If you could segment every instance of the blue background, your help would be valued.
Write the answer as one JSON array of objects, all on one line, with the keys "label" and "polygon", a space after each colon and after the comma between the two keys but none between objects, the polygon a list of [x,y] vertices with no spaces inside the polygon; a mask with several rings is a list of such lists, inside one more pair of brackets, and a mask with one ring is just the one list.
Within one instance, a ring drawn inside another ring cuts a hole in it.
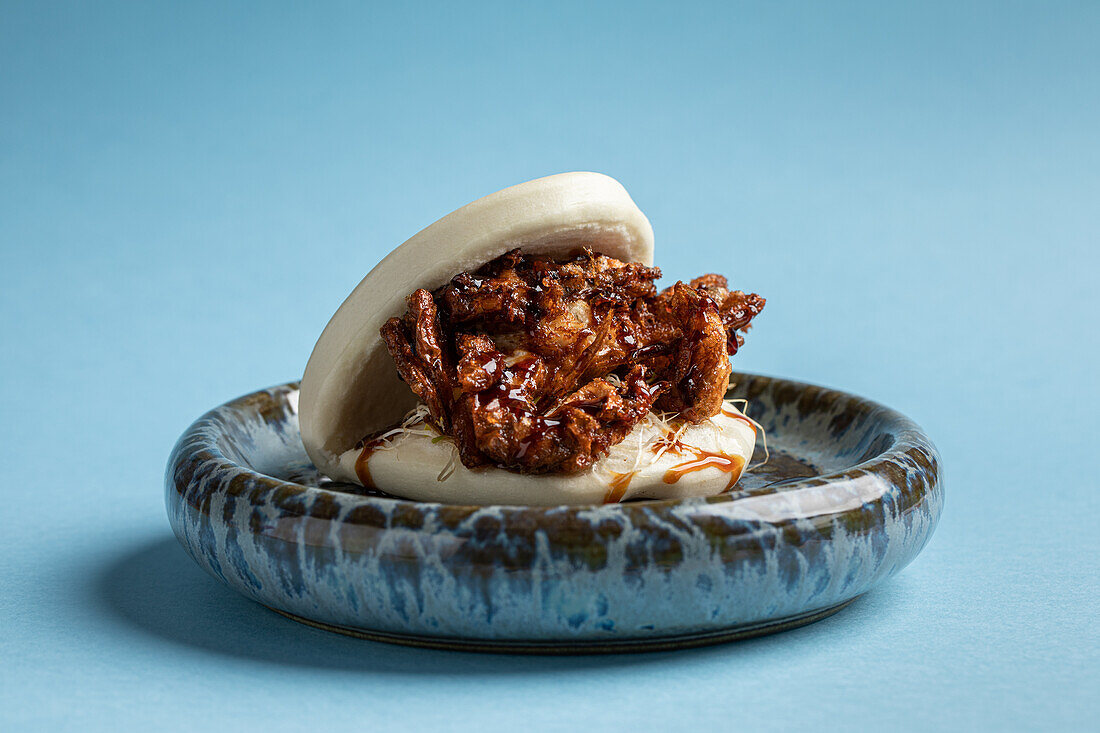
[{"label": "blue background", "polygon": [[[143,727],[188,730],[210,723],[277,730],[414,726],[487,730],[659,728],[1089,728],[1100,715],[1098,486],[1095,441],[1100,192],[1100,11],[1097,3],[561,4],[247,6],[235,4],[4,4],[0,10],[0,438],[4,459],[0,521],[0,724],[10,729]],[[946,511],[932,543],[908,569],[832,619],[789,633],[702,650],[604,658],[519,658],[411,650],[347,639],[296,625],[238,597],[203,574],[174,543],[162,509],[162,468],[176,436],[205,409],[252,389],[296,378],[328,317],[364,273],[391,248],[450,209],[508,184],[575,168],[617,176],[654,223],[659,263],[670,280],[717,269],[770,301],[735,366],[834,386],[870,396],[914,416],[940,445],[949,479]]]}]

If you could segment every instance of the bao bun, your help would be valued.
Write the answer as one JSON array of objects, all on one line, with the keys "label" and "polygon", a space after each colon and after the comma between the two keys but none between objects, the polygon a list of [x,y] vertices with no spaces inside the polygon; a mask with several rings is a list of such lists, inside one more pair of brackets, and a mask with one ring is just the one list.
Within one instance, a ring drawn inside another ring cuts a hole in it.
[{"label": "bao bun", "polygon": [[[626,262],[653,263],[653,234],[649,222],[617,181],[600,173],[576,172],[546,177],[501,190],[450,213],[400,245],[367,274],[330,320],[313,350],[301,382],[299,412],[302,440],[309,456],[320,471],[334,480],[360,483],[354,465],[361,439],[395,426],[417,403],[416,397],[400,378],[378,331],[387,319],[405,313],[405,298],[416,289],[436,290],[461,271],[471,270],[516,247],[526,252],[570,255],[583,246]],[[400,445],[372,456],[370,470],[379,487],[410,498],[458,503],[600,503],[608,483],[596,480],[606,466],[572,476],[526,476],[495,468],[468,470],[459,465],[444,482],[435,478],[453,455],[449,444],[403,436]],[[727,484],[730,475],[708,468],[672,485],[635,474],[630,494],[670,496],[719,493]],[[727,431],[698,425],[719,439],[715,447],[748,460],[755,436],[741,419]],[[708,477],[717,488],[704,490],[696,483]],[[526,484],[523,491],[507,489]],[[623,444],[639,437],[632,433]]]}]

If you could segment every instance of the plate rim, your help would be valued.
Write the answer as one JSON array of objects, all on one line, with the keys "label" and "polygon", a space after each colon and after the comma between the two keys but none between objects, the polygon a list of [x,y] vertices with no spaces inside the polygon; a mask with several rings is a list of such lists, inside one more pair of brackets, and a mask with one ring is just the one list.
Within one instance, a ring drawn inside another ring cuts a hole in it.
[{"label": "plate rim", "polygon": [[875,455],[846,468],[817,476],[793,479],[779,491],[755,494],[749,497],[726,493],[712,496],[641,500],[637,502],[542,505],[516,504],[465,504],[419,501],[399,497],[362,495],[304,484],[267,475],[231,459],[218,448],[216,436],[207,427],[217,423],[223,411],[246,409],[261,399],[275,399],[298,390],[300,381],[294,380],[246,393],[209,410],[194,421],[181,436],[172,450],[165,472],[165,491],[182,490],[184,481],[176,473],[185,460],[211,461],[220,469],[228,469],[248,475],[250,479],[273,491],[280,508],[291,513],[302,504],[292,499],[318,494],[336,498],[341,502],[348,502],[416,507],[421,510],[446,510],[466,512],[494,509],[510,514],[531,512],[539,514],[565,510],[633,513],[648,510],[693,505],[729,505],[748,498],[757,498],[847,483],[863,474],[884,475],[896,461],[910,459],[915,448],[928,456],[929,487],[942,485],[942,459],[931,439],[912,419],[900,412],[873,400],[837,389],[786,378],[746,372],[734,372],[727,395],[736,390],[742,382],[761,385],[756,394],[764,392],[769,384],[781,383],[803,395],[846,400],[853,406],[868,413],[877,413],[884,421],[897,426],[892,444]]}]

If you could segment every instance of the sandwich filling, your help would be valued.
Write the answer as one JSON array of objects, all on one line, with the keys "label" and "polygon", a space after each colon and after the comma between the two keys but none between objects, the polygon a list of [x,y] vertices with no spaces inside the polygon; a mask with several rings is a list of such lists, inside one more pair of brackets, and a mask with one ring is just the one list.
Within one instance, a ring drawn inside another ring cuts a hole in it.
[{"label": "sandwich filling", "polygon": [[584,249],[566,262],[513,250],[470,272],[462,272],[434,293],[420,288],[408,296],[405,315],[386,321],[380,332],[401,377],[426,406],[426,422],[453,440],[462,464],[468,468],[494,466],[528,474],[574,474],[589,468],[653,412],[671,413],[684,423],[700,424],[721,412],[731,370],[728,358],[743,344],[743,334],[766,303],[759,295],[729,290],[726,277],[710,274],[657,291],[660,269],[622,261]]}]

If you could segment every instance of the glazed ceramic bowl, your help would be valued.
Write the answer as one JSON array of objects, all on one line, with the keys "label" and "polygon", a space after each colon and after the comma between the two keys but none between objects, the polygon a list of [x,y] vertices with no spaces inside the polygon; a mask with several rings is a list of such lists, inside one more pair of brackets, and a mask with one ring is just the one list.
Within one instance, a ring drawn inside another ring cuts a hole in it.
[{"label": "glazed ceramic bowl", "polygon": [[876,403],[833,390],[765,376],[734,375],[738,383],[728,396],[748,400],[746,413],[763,425],[772,453],[768,463],[750,468],[731,493],[703,499],[560,507],[442,505],[404,500],[322,478],[308,461],[298,433],[296,383],[255,392],[210,411],[191,426],[177,443],[166,470],[166,497],[169,519],[182,546],[205,571],[251,599],[303,622],[374,639],[444,647],[545,652],[616,651],[701,644],[783,629],[828,615],[908,564],[931,537],[943,505],[940,459],[932,443],[911,420]]}]

